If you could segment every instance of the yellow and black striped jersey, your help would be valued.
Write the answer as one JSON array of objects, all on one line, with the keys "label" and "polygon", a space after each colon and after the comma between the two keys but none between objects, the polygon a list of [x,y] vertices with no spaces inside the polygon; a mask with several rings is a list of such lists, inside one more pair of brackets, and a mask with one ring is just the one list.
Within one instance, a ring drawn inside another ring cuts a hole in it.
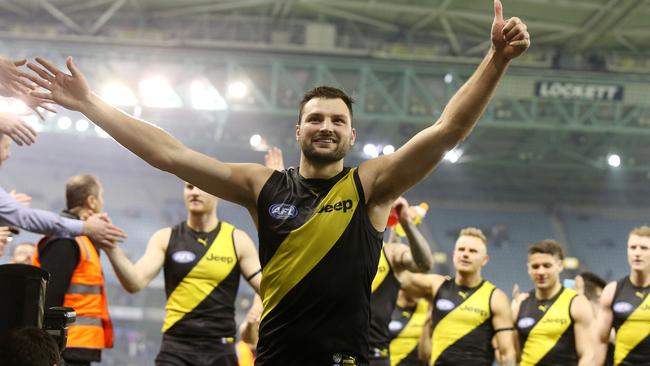
[{"label": "yellow and black striped jersey", "polygon": [[494,359],[494,352],[491,342],[494,332],[492,324],[491,297],[496,287],[488,281],[483,281],[479,286],[472,288],[456,285],[454,278],[445,280],[436,294],[433,305],[432,316],[433,333],[432,338],[431,364],[435,366],[469,365],[482,366],[492,366]]},{"label": "yellow and black striped jersey", "polygon": [[282,172],[275,171],[261,190],[258,200],[258,226],[262,272],[261,293],[264,309],[261,320],[256,365],[288,366],[293,365],[366,365],[369,347],[370,307],[371,283],[376,273],[382,244],[382,233],[375,230],[368,215],[362,186],[356,169],[346,168],[331,179],[306,179],[300,176],[298,170],[291,168]]},{"label": "yellow and black striped jersey", "polygon": [[239,285],[240,272],[233,239],[234,227],[228,223],[220,221],[216,228],[208,232],[196,232],[189,228],[184,221],[172,229],[163,267],[167,300],[163,331],[166,335],[194,339],[215,339],[235,337],[236,331],[234,303]]},{"label": "yellow and black striped jersey", "polygon": [[383,349],[387,349],[390,341],[390,335],[388,327],[397,298],[400,287],[400,284],[395,275],[386,256],[385,252],[382,248],[377,272],[371,286],[371,322],[369,338],[371,348]]},{"label": "yellow and black striped jersey", "polygon": [[418,358],[418,346],[421,334],[426,320],[429,304],[428,300],[420,299],[415,306],[406,308],[396,306],[394,310],[389,324],[389,328],[391,339],[389,348],[390,350],[390,362],[391,366],[427,366],[427,362],[423,361]]},{"label": "yellow and black striped jersey", "polygon": [[521,303],[516,323],[522,354],[521,366],[527,366],[537,365],[542,366],[566,366],[578,364],[578,359],[573,328],[573,321],[570,314],[571,303],[577,294],[572,290],[563,287],[555,296],[546,300],[537,300],[533,289],[528,298]]},{"label": "yellow and black striped jersey", "polygon": [[646,365],[650,365],[650,286],[646,287],[638,287],[634,286],[628,276],[618,281],[612,304],[613,318],[613,325],[616,331],[616,335],[614,351],[614,365],[629,366]]}]

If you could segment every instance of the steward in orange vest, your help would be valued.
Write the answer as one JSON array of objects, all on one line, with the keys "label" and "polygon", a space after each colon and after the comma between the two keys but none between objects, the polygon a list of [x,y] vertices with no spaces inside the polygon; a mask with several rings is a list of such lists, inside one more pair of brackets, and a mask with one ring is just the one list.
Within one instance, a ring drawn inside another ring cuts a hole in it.
[{"label": "steward in orange vest", "polygon": [[[79,366],[101,361],[101,349],[113,347],[113,338],[112,327],[108,311],[104,279],[98,249],[86,235],[73,238],[45,237],[39,241],[33,260],[33,264],[46,270],[51,274],[46,295],[45,307],[62,306],[74,308],[77,317],[75,322],[69,326],[67,344],[63,356],[67,365]],[[75,176],[66,183],[66,195],[69,211],[63,211],[62,216],[77,218],[103,212],[103,191],[98,180],[91,176]]]}]

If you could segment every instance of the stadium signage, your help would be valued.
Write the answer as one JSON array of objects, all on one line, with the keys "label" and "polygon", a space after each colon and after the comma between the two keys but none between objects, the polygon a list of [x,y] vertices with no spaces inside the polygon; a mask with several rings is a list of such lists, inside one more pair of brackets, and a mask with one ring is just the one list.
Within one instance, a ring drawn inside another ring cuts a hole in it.
[{"label": "stadium signage", "polygon": [[619,101],[623,99],[624,89],[622,85],[593,84],[589,83],[554,81],[536,81],[535,86],[535,95],[543,98],[566,99],[598,100],[609,101]]}]

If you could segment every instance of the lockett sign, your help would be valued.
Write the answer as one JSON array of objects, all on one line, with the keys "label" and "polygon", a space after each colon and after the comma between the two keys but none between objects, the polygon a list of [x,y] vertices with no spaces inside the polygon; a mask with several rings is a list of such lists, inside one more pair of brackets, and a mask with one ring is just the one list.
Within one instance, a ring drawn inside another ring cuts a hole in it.
[{"label": "lockett sign", "polygon": [[535,86],[535,95],[542,98],[567,99],[595,100],[610,101],[620,101],[623,99],[624,89],[622,85],[594,84],[574,82],[548,81],[536,81]]}]

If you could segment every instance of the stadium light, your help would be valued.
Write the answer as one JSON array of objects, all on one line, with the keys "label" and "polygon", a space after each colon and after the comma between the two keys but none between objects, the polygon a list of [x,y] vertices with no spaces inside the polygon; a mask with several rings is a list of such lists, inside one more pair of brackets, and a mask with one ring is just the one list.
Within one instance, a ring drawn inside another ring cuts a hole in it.
[{"label": "stadium light", "polygon": [[173,89],[167,79],[161,76],[154,76],[149,78],[144,79],[139,83],[140,95],[144,105],[149,107],[158,108],[180,108],[183,104],[180,98]]},{"label": "stadium light", "polygon": [[83,119],[79,119],[75,124],[75,129],[80,132],[83,132],[87,130],[89,126],[89,122],[87,120]]},{"label": "stadium light", "polygon": [[110,135],[107,133],[100,127],[96,125],[95,124],[94,130],[97,135],[102,138],[110,138]]},{"label": "stadium light", "polygon": [[103,86],[100,93],[101,97],[111,104],[119,106],[135,106],[138,102],[138,101],[133,91],[129,87],[124,84],[117,82],[112,82]]},{"label": "stadium light", "polygon": [[463,154],[464,152],[462,149],[458,148],[454,148],[446,153],[444,157],[444,161],[445,159],[451,163],[456,163],[460,158]]},{"label": "stadium light", "polygon": [[376,158],[379,154],[379,150],[376,145],[372,144],[367,144],[363,146],[363,151],[365,155],[371,158]]},{"label": "stadium light", "polygon": [[30,109],[29,108],[22,100],[14,99],[9,102],[9,112],[10,112],[14,114],[21,115],[29,113]]},{"label": "stadium light", "polygon": [[450,84],[453,80],[453,75],[451,73],[447,73],[444,77],[444,81],[446,84]]},{"label": "stadium light", "polygon": [[382,150],[382,152],[384,155],[388,155],[394,153],[395,149],[393,145],[385,145]]},{"label": "stadium light", "polygon": [[57,125],[59,129],[66,130],[71,127],[72,123],[71,119],[69,117],[63,116],[64,117],[60,117],[57,122]]},{"label": "stadium light", "polygon": [[192,101],[192,107],[199,110],[227,110],[227,103],[218,91],[208,82],[201,80],[196,80],[190,84],[190,89]]},{"label": "stadium light", "polygon": [[615,154],[610,154],[607,159],[607,161],[610,167],[618,168],[621,164],[621,159],[619,155]]},{"label": "stadium light", "polygon": [[255,148],[256,147],[260,146],[261,142],[262,144],[262,139],[261,135],[257,134],[253,134],[255,135],[252,135],[249,141],[250,145]]},{"label": "stadium light", "polygon": [[240,81],[236,81],[229,84],[228,87],[227,92],[228,90],[228,96],[237,99],[241,99],[247,95],[248,93],[248,88],[246,84],[244,82]]}]

